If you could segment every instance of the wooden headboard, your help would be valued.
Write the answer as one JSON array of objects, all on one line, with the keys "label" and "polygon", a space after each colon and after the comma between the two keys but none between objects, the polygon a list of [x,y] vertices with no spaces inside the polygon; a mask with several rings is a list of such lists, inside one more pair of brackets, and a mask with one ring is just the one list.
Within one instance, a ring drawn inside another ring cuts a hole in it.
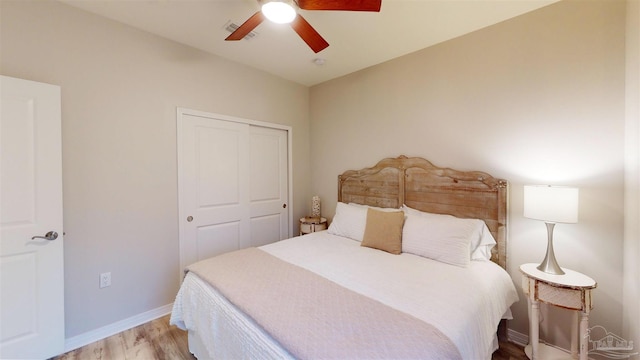
[{"label": "wooden headboard", "polygon": [[447,214],[462,218],[475,218],[484,220],[498,244],[493,248],[492,261],[506,269],[507,202],[508,184],[506,180],[498,179],[486,173],[477,171],[459,171],[448,168],[439,168],[423,158],[400,156],[396,158],[385,158],[372,167],[359,170],[349,170],[338,176],[338,202],[355,203],[373,206],[399,208],[404,204],[415,209],[432,213]]}]

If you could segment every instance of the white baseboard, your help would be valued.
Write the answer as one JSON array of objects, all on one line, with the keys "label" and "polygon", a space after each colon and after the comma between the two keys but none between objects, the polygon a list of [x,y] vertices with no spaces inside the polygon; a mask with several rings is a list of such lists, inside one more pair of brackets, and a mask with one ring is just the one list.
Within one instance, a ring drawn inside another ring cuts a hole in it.
[{"label": "white baseboard", "polygon": [[172,310],[173,304],[168,304],[155,309],[154,309],[108,325],[70,338],[65,339],[65,353],[124,331],[169,314]]},{"label": "white baseboard", "polygon": [[529,340],[529,336],[518,332],[511,329],[507,329],[507,339],[512,342],[516,344],[521,346],[525,346],[528,344]]}]

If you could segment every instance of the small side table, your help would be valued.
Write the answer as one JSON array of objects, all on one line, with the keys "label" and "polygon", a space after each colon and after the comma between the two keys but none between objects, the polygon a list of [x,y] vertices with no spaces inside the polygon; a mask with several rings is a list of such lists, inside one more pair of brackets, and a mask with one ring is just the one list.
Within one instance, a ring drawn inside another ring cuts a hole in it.
[{"label": "small side table", "polygon": [[553,358],[559,358],[566,354],[552,347],[539,343],[539,302],[542,302],[574,311],[574,318],[571,337],[571,358],[583,360],[587,360],[588,346],[587,334],[589,313],[593,306],[591,292],[597,285],[593,279],[581,273],[563,268],[565,275],[555,275],[546,273],[537,269],[538,264],[521,264],[520,269],[523,275],[522,287],[528,299],[530,317],[529,336],[529,344],[525,348],[526,354],[531,360]]},{"label": "small side table", "polygon": [[300,219],[300,235],[312,233],[317,231],[326,230],[327,228],[327,219],[322,217],[304,217]]}]

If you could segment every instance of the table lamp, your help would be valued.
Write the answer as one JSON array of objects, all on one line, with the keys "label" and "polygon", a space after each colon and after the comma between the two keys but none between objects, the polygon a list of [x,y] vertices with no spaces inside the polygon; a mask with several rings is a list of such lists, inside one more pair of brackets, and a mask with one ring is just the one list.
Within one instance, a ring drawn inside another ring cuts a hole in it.
[{"label": "table lamp", "polygon": [[563,275],[564,271],[561,269],[556,260],[553,248],[553,230],[556,223],[578,223],[578,198],[579,193],[578,188],[557,186],[539,185],[524,185],[524,217],[532,219],[544,221],[547,227],[548,241],[546,254],[544,260],[536,269],[550,274]]}]

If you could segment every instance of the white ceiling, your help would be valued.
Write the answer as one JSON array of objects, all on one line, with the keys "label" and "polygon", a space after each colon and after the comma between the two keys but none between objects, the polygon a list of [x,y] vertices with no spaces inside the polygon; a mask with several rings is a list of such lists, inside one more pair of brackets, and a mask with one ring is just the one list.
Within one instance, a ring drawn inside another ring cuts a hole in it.
[{"label": "white ceiling", "polygon": [[[381,12],[298,11],[331,45],[316,55],[288,25],[279,25],[265,21],[254,30],[258,35],[251,39],[232,42],[223,40],[230,34],[225,28],[229,21],[239,25],[260,8],[257,0],[59,0],[65,3],[199,49],[276,75],[309,86],[314,85],[430,46],[505,20],[553,3],[559,0],[382,0]],[[325,64],[320,66],[313,63],[316,58],[325,59]]]}]

